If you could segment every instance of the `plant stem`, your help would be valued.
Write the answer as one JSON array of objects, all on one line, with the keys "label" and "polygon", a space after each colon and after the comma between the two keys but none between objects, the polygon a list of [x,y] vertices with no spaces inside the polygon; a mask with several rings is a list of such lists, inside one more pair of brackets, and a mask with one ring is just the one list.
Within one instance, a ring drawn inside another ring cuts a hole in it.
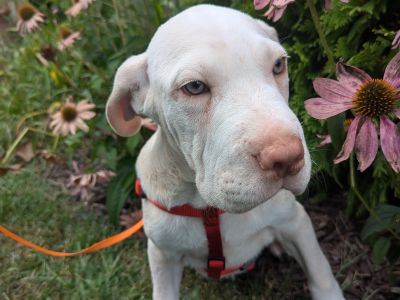
[{"label": "plant stem", "polygon": [[333,72],[335,71],[335,67],[334,56],[333,52],[329,46],[325,35],[323,31],[319,20],[319,16],[314,3],[314,0],[306,0],[308,6],[310,11],[315,28],[316,29],[319,36],[319,40],[321,45],[323,48],[328,60],[329,69]]},{"label": "plant stem", "polygon": [[60,138],[60,136],[58,135],[56,135],[54,141],[52,148],[53,151],[55,151],[58,145]]},{"label": "plant stem", "polygon": [[58,142],[58,136],[43,130],[34,128],[26,127],[19,133],[19,134],[14,142],[11,146],[7,151],[5,156],[4,157],[0,162],[0,165],[2,165],[6,163],[10,158],[12,154],[15,150],[18,145],[25,136],[29,131],[38,133],[52,137],[55,137],[57,140]]},{"label": "plant stem", "polygon": [[22,126],[25,121],[31,118],[40,115],[45,114],[48,112],[46,111],[35,111],[30,113],[29,113],[23,116],[23,117],[18,123],[16,127],[16,131],[18,132]]},{"label": "plant stem", "polygon": [[5,164],[11,156],[14,151],[18,145],[27,133],[29,130],[29,128],[24,128],[18,136],[12,145],[7,151],[5,156],[4,157],[0,162],[0,165]]},{"label": "plant stem", "polygon": [[45,135],[52,137],[56,137],[58,136],[54,134],[46,131],[44,130],[33,128],[28,128],[29,131],[35,132]]},{"label": "plant stem", "polygon": [[372,217],[392,234],[396,239],[400,240],[400,238],[394,230],[385,224],[385,223],[374,210],[370,207],[366,201],[362,196],[359,191],[358,191],[355,177],[354,158],[354,153],[352,153],[350,157],[350,181],[351,187],[353,191],[357,197],[362,203]]},{"label": "plant stem", "polygon": [[117,21],[116,21],[119,31],[122,45],[124,46],[126,45],[126,41],[123,28],[122,29],[121,20],[119,14],[119,12],[118,5],[116,0],[114,0],[112,1],[113,5],[116,15],[116,17]]}]

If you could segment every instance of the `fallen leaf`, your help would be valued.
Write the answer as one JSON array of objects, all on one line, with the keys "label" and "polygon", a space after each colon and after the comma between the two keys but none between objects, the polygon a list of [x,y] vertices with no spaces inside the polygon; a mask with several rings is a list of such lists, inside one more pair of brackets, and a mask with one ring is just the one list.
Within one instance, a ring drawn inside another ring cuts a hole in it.
[{"label": "fallen leaf", "polygon": [[36,156],[47,161],[48,163],[60,165],[65,165],[65,160],[61,157],[47,150],[40,150],[36,152]]},{"label": "fallen leaf", "polygon": [[18,157],[22,158],[25,162],[29,162],[34,156],[33,148],[31,143],[27,143],[25,144],[20,146],[15,153]]},{"label": "fallen leaf", "polygon": [[[121,214],[120,219],[120,224],[127,228],[131,227],[132,226],[141,220],[143,216],[142,214],[142,210],[136,209],[133,210],[135,211],[125,214]],[[137,234],[141,237],[143,238],[145,236],[143,232],[141,231],[140,230]]]},{"label": "fallen leaf", "polygon": [[4,167],[0,167],[0,177],[4,176],[8,173],[16,173],[20,171],[22,169],[23,165],[21,164],[15,164],[10,166]]}]

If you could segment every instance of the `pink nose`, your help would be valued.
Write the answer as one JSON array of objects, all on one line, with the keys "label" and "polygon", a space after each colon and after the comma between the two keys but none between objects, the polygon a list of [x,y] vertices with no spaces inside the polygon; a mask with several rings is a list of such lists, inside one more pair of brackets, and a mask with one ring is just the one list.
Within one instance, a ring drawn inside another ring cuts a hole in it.
[{"label": "pink nose", "polygon": [[301,170],[304,165],[304,149],[300,138],[292,135],[288,135],[283,137],[281,136],[277,139],[273,139],[272,143],[267,143],[265,147],[260,152],[256,157],[261,168],[266,171],[272,171],[277,178],[282,178],[288,175],[296,175]]}]

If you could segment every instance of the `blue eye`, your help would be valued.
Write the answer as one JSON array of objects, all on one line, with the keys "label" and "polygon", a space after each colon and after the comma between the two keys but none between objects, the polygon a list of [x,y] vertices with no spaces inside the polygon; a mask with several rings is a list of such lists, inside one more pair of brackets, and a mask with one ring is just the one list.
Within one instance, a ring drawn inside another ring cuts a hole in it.
[{"label": "blue eye", "polygon": [[273,69],[273,73],[276,75],[280,74],[285,70],[286,62],[286,58],[284,57],[280,57],[282,58],[277,59],[274,64]]},{"label": "blue eye", "polygon": [[200,81],[191,81],[183,86],[182,88],[185,93],[192,95],[199,95],[203,93],[208,92],[209,90],[208,86],[204,83]]}]

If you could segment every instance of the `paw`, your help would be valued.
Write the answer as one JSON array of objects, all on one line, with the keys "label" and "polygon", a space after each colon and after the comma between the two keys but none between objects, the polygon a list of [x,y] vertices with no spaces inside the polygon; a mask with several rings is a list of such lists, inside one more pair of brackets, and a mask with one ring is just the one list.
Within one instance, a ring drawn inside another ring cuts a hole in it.
[{"label": "paw", "polygon": [[343,295],[343,293],[339,285],[336,281],[333,281],[329,286],[323,287],[311,286],[310,284],[310,289],[311,295],[313,300],[343,300],[345,299]]}]

